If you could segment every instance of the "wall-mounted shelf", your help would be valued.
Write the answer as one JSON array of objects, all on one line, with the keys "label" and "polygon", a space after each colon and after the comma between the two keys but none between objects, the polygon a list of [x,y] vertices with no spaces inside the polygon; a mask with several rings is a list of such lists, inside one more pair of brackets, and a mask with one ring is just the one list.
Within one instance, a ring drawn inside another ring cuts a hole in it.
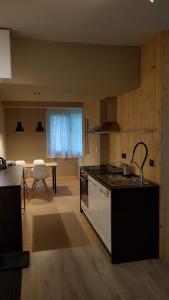
[{"label": "wall-mounted shelf", "polygon": [[119,131],[123,133],[132,132],[139,132],[148,133],[156,131],[157,129],[143,128],[135,128],[131,129],[126,129]]},{"label": "wall-mounted shelf", "polygon": [[85,132],[88,134],[98,134],[107,133],[105,134],[120,133],[135,132],[151,133],[152,132],[156,131],[157,129],[141,128],[136,128],[132,129],[127,129],[116,131],[99,132],[95,131],[95,132],[90,131],[90,129]]},{"label": "wall-mounted shelf", "polygon": [[89,126],[89,117],[85,117],[85,155],[89,155],[90,154],[89,147],[89,138],[88,134]]}]

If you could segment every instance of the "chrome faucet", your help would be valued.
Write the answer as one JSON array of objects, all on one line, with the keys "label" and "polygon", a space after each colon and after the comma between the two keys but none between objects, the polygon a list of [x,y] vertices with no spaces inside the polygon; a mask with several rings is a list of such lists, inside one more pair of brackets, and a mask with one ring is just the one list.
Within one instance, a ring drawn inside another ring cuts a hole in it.
[{"label": "chrome faucet", "polygon": [[[133,163],[139,168],[140,172],[140,185],[143,185],[144,176],[143,172],[143,168],[148,155],[148,149],[146,144],[142,142],[138,142],[135,146],[133,150],[133,152],[131,160],[131,164]],[[145,148],[145,156],[143,161],[141,165],[141,167],[135,160],[134,162],[134,157],[135,151],[137,147],[138,146],[140,145],[143,145]]]}]

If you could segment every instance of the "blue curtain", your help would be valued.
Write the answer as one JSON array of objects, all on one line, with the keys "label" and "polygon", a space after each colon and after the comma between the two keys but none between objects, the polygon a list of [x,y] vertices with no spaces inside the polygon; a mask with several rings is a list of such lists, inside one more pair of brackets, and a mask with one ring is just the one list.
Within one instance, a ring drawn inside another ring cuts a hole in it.
[{"label": "blue curtain", "polygon": [[47,151],[48,157],[54,158],[55,157],[78,157],[82,156],[82,110],[78,108],[58,108],[54,109],[47,109],[46,115],[47,125]]}]

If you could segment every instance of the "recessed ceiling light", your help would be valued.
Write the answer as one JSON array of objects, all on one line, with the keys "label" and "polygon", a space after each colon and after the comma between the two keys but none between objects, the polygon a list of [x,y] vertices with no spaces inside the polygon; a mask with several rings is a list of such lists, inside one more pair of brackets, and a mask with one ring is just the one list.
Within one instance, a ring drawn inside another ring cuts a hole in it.
[{"label": "recessed ceiling light", "polygon": [[151,3],[154,3],[156,1],[154,0],[150,0]]},{"label": "recessed ceiling light", "polygon": [[65,91],[64,96],[66,97],[70,97],[71,96],[71,92],[69,91]]},{"label": "recessed ceiling light", "polygon": [[34,93],[33,91],[33,95],[40,95],[40,92],[39,91],[35,91]]}]

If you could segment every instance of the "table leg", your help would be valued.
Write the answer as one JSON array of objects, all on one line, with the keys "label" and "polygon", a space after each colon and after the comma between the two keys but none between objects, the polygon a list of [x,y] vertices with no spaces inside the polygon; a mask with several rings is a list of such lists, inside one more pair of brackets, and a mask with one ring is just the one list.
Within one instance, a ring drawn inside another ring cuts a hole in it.
[{"label": "table leg", "polygon": [[56,194],[56,166],[52,166],[52,174],[53,188],[53,189]]},{"label": "table leg", "polygon": [[26,198],[25,191],[25,177],[24,168],[23,171],[23,179],[22,177],[23,185],[23,196],[24,204],[23,208],[25,211],[25,196]]},{"label": "table leg", "polygon": [[[17,251],[13,252],[6,252],[0,253],[0,271],[6,270],[19,269],[29,267],[29,251]],[[18,300],[18,297],[17,298]]]}]

